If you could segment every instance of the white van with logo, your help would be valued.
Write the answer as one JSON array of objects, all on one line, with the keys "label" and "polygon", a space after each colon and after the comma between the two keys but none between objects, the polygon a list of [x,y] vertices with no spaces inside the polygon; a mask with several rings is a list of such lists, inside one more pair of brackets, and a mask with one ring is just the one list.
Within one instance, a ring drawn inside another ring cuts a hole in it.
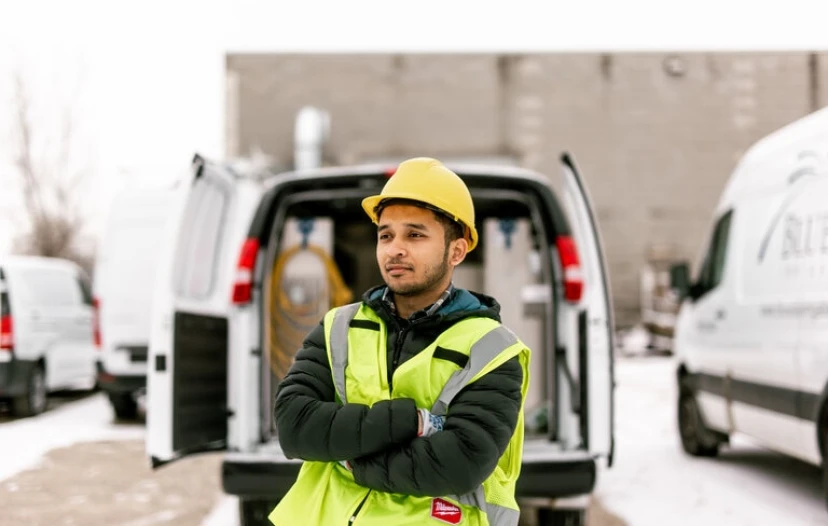
[{"label": "white van with logo", "polygon": [[[273,421],[274,394],[304,336],[331,307],[357,300],[366,289],[383,282],[375,258],[376,229],[359,206],[362,198],[380,191],[397,164],[312,168],[283,173],[245,173],[232,164],[215,163],[196,156],[191,173],[179,187],[170,228],[163,243],[153,314],[148,383],[147,451],[154,468],[197,452],[224,451],[222,478],[224,492],[240,497],[242,524],[267,524],[266,516],[294,482],[302,462],[282,454]],[[508,166],[447,164],[467,182],[474,200],[481,245],[456,269],[455,285],[495,296],[502,306],[503,321],[532,348],[531,387],[527,399],[527,436],[517,496],[544,520],[583,526],[589,497],[596,484],[598,465],[613,463],[613,325],[604,256],[588,195],[570,157],[561,158],[567,212],[546,175]]]},{"label": "white van with logo", "polygon": [[828,110],[822,110],[780,129],[754,144],[737,165],[720,199],[696,277],[690,283],[687,263],[673,267],[673,285],[684,298],[678,319],[675,336],[679,390],[678,422],[684,449],[692,455],[715,455],[733,433],[748,435],[770,449],[824,467],[828,485],[828,467],[825,460],[828,437],[828,231]]},{"label": "white van with logo", "polygon": [[10,400],[13,413],[19,416],[34,416],[46,410],[48,393],[68,389],[92,389],[95,384],[95,348],[93,338],[96,320],[87,276],[79,266],[67,260],[32,256],[0,256],[0,398]]},{"label": "white van with logo", "polygon": [[97,377],[100,388],[106,392],[117,419],[131,419],[137,416],[138,406],[146,387],[147,362],[150,334],[150,317],[156,272],[160,260],[159,241],[167,228],[173,193],[171,185],[133,185],[122,190],[114,197],[106,225],[96,255],[93,294],[99,317]]}]

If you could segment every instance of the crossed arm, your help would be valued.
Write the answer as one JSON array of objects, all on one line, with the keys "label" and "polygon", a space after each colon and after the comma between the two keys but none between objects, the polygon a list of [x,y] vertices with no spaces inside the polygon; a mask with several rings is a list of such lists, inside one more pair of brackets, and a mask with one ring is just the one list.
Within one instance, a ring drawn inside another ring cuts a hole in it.
[{"label": "crossed arm", "polygon": [[461,391],[453,401],[442,431],[428,437],[418,437],[418,414],[415,402],[410,399],[396,399],[378,402],[370,406],[354,403],[339,404],[335,399],[335,391],[324,342],[324,333],[321,324],[308,336],[276,394],[275,417],[282,449],[288,457],[314,461],[350,461],[356,482],[363,486],[381,491],[420,496],[435,496],[466,493],[477,487],[492,471],[507,446],[516,425],[521,401],[522,369],[516,357]]}]

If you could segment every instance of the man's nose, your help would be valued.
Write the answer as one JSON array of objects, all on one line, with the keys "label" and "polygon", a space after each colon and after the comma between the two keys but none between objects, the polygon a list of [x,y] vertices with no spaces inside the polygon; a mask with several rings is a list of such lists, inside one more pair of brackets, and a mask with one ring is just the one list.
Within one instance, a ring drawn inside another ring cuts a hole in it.
[{"label": "man's nose", "polygon": [[397,257],[405,255],[406,250],[405,249],[404,243],[400,242],[398,238],[396,238],[386,245],[386,254],[391,257]]}]

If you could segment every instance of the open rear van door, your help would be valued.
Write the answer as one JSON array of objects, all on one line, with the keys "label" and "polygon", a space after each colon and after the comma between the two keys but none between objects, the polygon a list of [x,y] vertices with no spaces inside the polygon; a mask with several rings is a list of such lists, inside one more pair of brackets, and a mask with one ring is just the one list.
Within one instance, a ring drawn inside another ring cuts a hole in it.
[{"label": "open rear van door", "polygon": [[600,233],[590,197],[584,182],[569,154],[563,154],[561,158],[564,180],[564,201],[579,257],[584,289],[579,302],[573,306],[577,312],[577,337],[567,338],[568,355],[578,357],[578,389],[580,393],[581,439],[586,450],[594,454],[607,457],[608,466],[612,464],[614,444],[613,431],[613,400],[614,378],[613,366],[614,324],[606,260]]},{"label": "open rear van door", "polygon": [[154,468],[192,453],[225,450],[227,445],[229,409],[228,402],[228,321],[234,267],[224,260],[234,261],[239,248],[231,246],[236,176],[227,169],[196,156],[191,171],[178,184],[166,239],[159,240],[161,258],[153,301],[147,395],[147,452]]}]

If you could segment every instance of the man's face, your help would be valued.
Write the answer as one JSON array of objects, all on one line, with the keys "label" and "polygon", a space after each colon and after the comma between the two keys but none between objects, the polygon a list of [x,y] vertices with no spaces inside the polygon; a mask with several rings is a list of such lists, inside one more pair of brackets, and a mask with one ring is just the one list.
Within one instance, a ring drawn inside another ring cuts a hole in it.
[{"label": "man's face", "polygon": [[384,280],[394,294],[402,296],[416,296],[442,285],[450,271],[450,255],[451,247],[446,247],[444,228],[436,218],[432,211],[414,206],[401,204],[389,206],[382,211],[378,226],[377,260]]}]

